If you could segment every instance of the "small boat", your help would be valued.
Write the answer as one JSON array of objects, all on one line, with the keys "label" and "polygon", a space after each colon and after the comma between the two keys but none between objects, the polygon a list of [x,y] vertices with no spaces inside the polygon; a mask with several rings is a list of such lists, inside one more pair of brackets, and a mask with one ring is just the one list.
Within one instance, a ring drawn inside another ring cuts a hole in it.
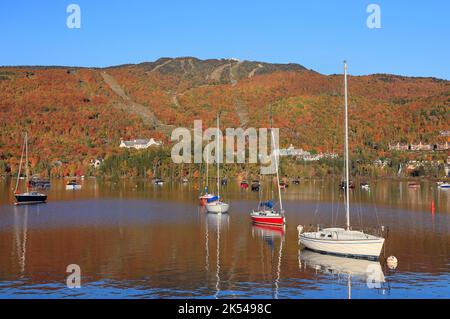
[{"label": "small boat", "polygon": [[285,224],[285,220],[284,213],[278,212],[273,208],[273,201],[268,201],[266,202],[259,203],[257,210],[253,210],[250,214],[251,219],[254,224],[267,225],[278,226],[282,226]]},{"label": "small boat", "polygon": [[51,187],[51,183],[50,180],[46,179],[41,179],[37,177],[32,177],[32,179],[28,181],[28,185],[30,188],[39,189],[48,189]]},{"label": "small boat", "polygon": [[82,187],[83,186],[79,184],[75,181],[77,180],[70,180],[70,181],[66,183],[66,190],[80,190]]},{"label": "small boat", "polygon": [[385,239],[374,235],[367,234],[362,231],[352,230],[350,224],[350,199],[349,192],[350,184],[347,188],[345,181],[349,181],[349,149],[348,126],[348,112],[347,89],[347,65],[344,61],[345,112],[345,172],[344,189],[346,193],[345,200],[346,222],[346,228],[333,227],[321,229],[317,229],[317,231],[303,232],[303,226],[297,225],[299,245],[303,245],[306,248],[318,252],[343,256],[370,259],[378,259],[380,255]]},{"label": "small boat", "polygon": [[218,196],[216,196],[212,198],[212,202],[209,202],[205,205],[208,213],[212,213],[217,214],[227,213],[229,208],[229,204],[220,201]]},{"label": "small boat", "polygon": [[208,185],[209,177],[209,161],[207,156],[206,165],[206,177],[205,182],[206,186],[205,187],[205,193],[199,196],[199,205],[203,207],[209,202],[213,202],[214,195],[209,193]]},{"label": "small boat", "polygon": [[183,177],[181,181],[183,184],[187,184],[189,181],[187,177]]},{"label": "small boat", "polygon": [[160,178],[157,178],[153,179],[153,184],[156,185],[162,186],[164,184],[164,180]]},{"label": "small boat", "polygon": [[[279,211],[275,210],[273,201],[260,202],[257,210],[253,210],[250,214],[251,219],[254,224],[269,225],[279,226],[283,226],[286,222],[285,215],[282,204],[281,191],[281,185],[279,178],[277,159],[275,155],[275,166],[277,177],[277,185],[279,200]],[[274,139],[272,131],[271,133],[273,139]]]},{"label": "small boat", "polygon": [[221,185],[224,186],[228,185],[227,184],[227,179],[225,176],[221,181]]},{"label": "small boat", "polygon": [[47,195],[34,191],[30,191],[32,192],[19,193],[15,194],[15,196],[16,200],[15,205],[34,204],[45,203],[47,199]]},{"label": "small boat", "polygon": [[289,187],[289,185],[288,184],[284,182],[280,182],[279,185],[279,186],[281,189],[285,189]]},{"label": "small boat", "polygon": [[[208,213],[219,214],[227,213],[230,206],[230,205],[226,203],[221,201],[220,194],[220,167],[219,152],[215,152],[217,153],[217,157],[216,161],[217,165],[217,196],[208,200],[205,206]],[[217,117],[217,137],[220,136],[219,114]],[[217,151],[219,148],[219,138],[216,138],[217,142],[216,149]]]},{"label": "small boat", "polygon": [[[339,187],[344,190],[346,189],[346,186],[347,184],[345,180],[344,180],[340,182]],[[352,180],[350,180],[349,185],[349,189],[354,189],[355,187],[355,186]]]},{"label": "small boat", "polygon": [[245,180],[244,180],[240,182],[240,188],[247,189],[249,187],[249,183]]},{"label": "small boat", "polygon": [[370,187],[368,183],[366,182],[362,182],[361,184],[360,182],[361,189],[369,191],[367,190],[370,190]]},{"label": "small boat", "polygon": [[251,187],[251,191],[259,191],[260,187],[260,182],[256,180],[252,181]]},{"label": "small boat", "polygon": [[[29,191],[29,180],[28,157],[28,152],[27,133],[25,133],[24,142],[20,162],[17,181],[16,180],[16,185],[15,189],[14,194],[16,200],[15,205],[21,205],[34,204],[45,203],[47,199],[47,195],[34,191]],[[23,156],[25,152],[25,164],[26,178],[27,192],[21,193],[18,192],[19,183],[22,165]]]},{"label": "small boat", "polygon": [[441,189],[450,189],[450,183],[446,182],[442,182],[438,184],[438,188]]},{"label": "small boat", "polygon": [[217,196],[216,196],[212,194],[208,193],[208,186],[205,187],[205,192],[203,195],[199,196],[199,205],[203,207],[204,206],[208,203],[211,203],[218,200]]},{"label": "small boat", "polygon": [[295,179],[291,182],[295,185],[299,185],[300,184],[300,180],[299,179]]},{"label": "small boat", "polygon": [[412,183],[408,183],[408,187],[412,189],[416,189],[420,188],[420,183],[414,182],[410,182]]}]

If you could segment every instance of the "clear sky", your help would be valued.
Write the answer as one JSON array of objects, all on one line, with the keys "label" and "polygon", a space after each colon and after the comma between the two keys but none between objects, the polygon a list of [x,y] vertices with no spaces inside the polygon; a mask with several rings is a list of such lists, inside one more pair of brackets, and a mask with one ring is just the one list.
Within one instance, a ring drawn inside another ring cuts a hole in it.
[{"label": "clear sky", "polygon": [[[325,74],[340,73],[343,59],[348,59],[350,74],[390,73],[413,76],[433,76],[450,80],[450,0],[409,1],[405,0],[299,0],[285,1],[243,0],[239,1],[199,0],[182,1],[130,0],[2,0],[0,4],[0,65],[44,65],[107,66],[156,60],[161,57],[195,56],[202,59],[211,58],[234,58],[279,63],[295,62]],[[81,7],[81,29],[69,29],[66,25],[66,7],[73,2]],[[371,2],[381,6],[381,29],[369,29],[365,23],[369,14],[365,10]]]}]

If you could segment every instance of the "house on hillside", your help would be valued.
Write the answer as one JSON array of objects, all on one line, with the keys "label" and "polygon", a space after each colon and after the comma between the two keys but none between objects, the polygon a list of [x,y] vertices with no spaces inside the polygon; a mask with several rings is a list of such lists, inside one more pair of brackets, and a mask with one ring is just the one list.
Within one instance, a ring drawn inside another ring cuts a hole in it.
[{"label": "house on hillside", "polygon": [[424,144],[421,142],[417,143],[419,144],[411,144],[410,146],[410,150],[415,151],[429,151],[433,150],[433,146],[430,144]]},{"label": "house on hillside", "polygon": [[435,150],[440,151],[445,151],[450,149],[450,143],[448,142],[447,142],[440,144],[436,144],[434,148]]},{"label": "house on hillside", "polygon": [[138,139],[127,141],[121,140],[120,147],[121,148],[132,148],[140,150],[141,149],[146,149],[152,146],[161,146],[162,144],[163,143],[152,138],[149,139]]},{"label": "house on hillside", "polygon": [[390,144],[390,142],[388,146],[389,150],[401,151],[405,151],[409,150],[409,145],[405,143],[402,143]]}]

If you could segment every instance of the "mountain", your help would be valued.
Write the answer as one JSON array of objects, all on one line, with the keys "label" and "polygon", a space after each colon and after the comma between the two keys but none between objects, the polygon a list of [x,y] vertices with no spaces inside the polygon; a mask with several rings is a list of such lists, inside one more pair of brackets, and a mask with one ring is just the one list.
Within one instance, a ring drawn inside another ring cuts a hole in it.
[{"label": "mountain", "polygon": [[[21,134],[26,129],[29,133],[31,164],[38,170],[49,168],[55,162],[63,164],[57,169],[59,174],[69,174],[86,168],[91,159],[99,157],[104,158],[120,152],[118,148],[121,139],[153,137],[169,141],[169,132],[177,126],[192,127],[194,119],[203,119],[203,127],[213,126],[217,111],[221,110],[223,127],[269,127],[269,104],[273,111],[273,127],[279,127],[282,145],[286,146],[292,143],[296,147],[314,151],[341,152],[343,140],[343,82],[342,75],[323,75],[297,64],[278,64],[230,59],[201,60],[193,57],[162,58],[157,61],[103,68],[89,68],[26,66],[0,68],[0,171],[16,171],[21,151]],[[387,144],[391,142],[438,142],[444,139],[438,132],[449,129],[450,82],[434,78],[415,78],[384,74],[349,77],[350,136],[352,152],[358,156],[388,156]]]}]

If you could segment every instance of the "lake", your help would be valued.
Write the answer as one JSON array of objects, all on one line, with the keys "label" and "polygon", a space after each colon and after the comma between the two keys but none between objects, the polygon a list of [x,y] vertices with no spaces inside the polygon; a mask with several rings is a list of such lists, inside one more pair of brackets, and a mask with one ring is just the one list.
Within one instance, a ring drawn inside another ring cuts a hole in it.
[{"label": "lake", "polygon": [[[0,180],[0,297],[5,298],[448,298],[450,294],[450,190],[438,190],[434,182],[422,181],[420,189],[410,189],[406,181],[390,180],[373,180],[370,192],[357,188],[351,191],[351,223],[354,228],[366,227],[389,229],[382,258],[376,262],[323,255],[301,249],[298,244],[297,225],[342,225],[345,221],[343,194],[338,188],[338,180],[306,180],[297,185],[292,184],[282,193],[287,219],[285,230],[251,225],[249,212],[258,205],[259,193],[241,189],[237,181],[230,181],[223,189],[224,200],[231,204],[229,214],[219,216],[206,214],[198,205],[199,183],[194,181],[186,185],[174,181],[157,187],[151,181],[127,179],[116,182],[106,180],[84,179],[80,191],[66,191],[64,180],[53,180],[46,205],[14,206],[12,194],[14,180]],[[81,288],[69,289],[66,282],[68,276],[67,265],[78,264],[81,270]],[[395,255],[399,263],[395,270],[386,266],[385,257]],[[271,182],[266,181],[262,189],[265,199],[271,195]]]}]

